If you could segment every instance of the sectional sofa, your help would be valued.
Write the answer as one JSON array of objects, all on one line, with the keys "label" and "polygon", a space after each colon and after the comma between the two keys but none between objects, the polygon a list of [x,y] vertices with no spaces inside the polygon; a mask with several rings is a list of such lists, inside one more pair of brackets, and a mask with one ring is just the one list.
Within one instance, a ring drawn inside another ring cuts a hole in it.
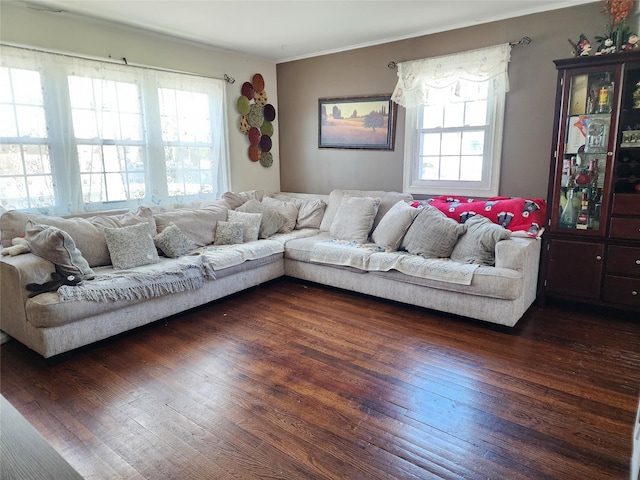
[{"label": "sectional sofa", "polygon": [[465,210],[464,223],[455,220],[461,201],[452,202],[448,208],[438,208],[397,192],[335,190],[328,195],[256,192],[226,193],[222,199],[213,203],[162,210],[145,208],[90,217],[53,217],[10,211],[0,216],[0,231],[3,247],[9,247],[14,238],[26,236],[32,252],[18,255],[3,255],[0,261],[0,329],[47,359],[277,278],[283,275],[507,326],[514,326],[535,300],[541,241],[530,231],[512,231]]}]

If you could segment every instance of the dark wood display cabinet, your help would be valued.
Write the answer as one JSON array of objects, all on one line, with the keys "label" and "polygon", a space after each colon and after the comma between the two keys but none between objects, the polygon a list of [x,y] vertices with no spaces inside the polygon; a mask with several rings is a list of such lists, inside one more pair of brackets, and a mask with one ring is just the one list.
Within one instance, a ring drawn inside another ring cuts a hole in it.
[{"label": "dark wood display cabinet", "polygon": [[540,295],[542,306],[548,296],[600,305],[640,311],[640,51],[596,56],[555,60],[558,73],[554,134],[549,181],[546,230],[543,236],[543,249],[540,280]]}]

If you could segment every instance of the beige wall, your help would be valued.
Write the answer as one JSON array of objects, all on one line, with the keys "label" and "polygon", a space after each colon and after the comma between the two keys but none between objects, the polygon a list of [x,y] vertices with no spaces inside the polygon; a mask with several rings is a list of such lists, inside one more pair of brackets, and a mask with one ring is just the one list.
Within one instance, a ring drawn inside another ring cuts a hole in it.
[{"label": "beige wall", "polygon": [[[231,164],[231,189],[237,191],[261,188],[279,190],[280,174],[278,133],[278,115],[274,124],[273,148],[274,164],[269,168],[264,168],[258,163],[251,162],[247,156],[248,140],[239,130],[236,103],[243,82],[250,81],[255,73],[261,73],[264,77],[270,103],[274,105],[278,114],[278,106],[276,76],[276,66],[273,62],[232,53],[112,24],[88,19],[65,13],[54,13],[27,8],[23,5],[0,1],[0,41],[9,43],[86,56],[119,59],[125,56],[129,63],[189,72],[221,79],[225,73],[236,79],[235,84],[228,84],[226,89],[229,120],[229,140]],[[215,18],[211,26],[215,29]]]},{"label": "beige wall", "polygon": [[509,69],[510,91],[507,97],[500,183],[500,195],[512,196],[546,197],[554,114],[556,71],[552,59],[570,57],[571,47],[567,39],[576,40],[582,32],[592,39],[603,32],[606,19],[601,13],[601,2],[538,14],[329,55],[277,65],[280,128],[281,188],[286,191],[328,193],[335,188],[402,190],[405,109],[399,108],[395,148],[394,152],[318,149],[318,98],[388,93],[393,92],[397,79],[396,72],[386,67],[390,60],[398,62],[457,52],[517,40],[526,35],[534,40],[528,47],[513,47]]}]

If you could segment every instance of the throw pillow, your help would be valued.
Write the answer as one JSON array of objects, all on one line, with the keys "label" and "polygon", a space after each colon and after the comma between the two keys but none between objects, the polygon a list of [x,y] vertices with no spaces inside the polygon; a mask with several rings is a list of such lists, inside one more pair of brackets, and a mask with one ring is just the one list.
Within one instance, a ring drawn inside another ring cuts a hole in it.
[{"label": "throw pillow", "polygon": [[249,200],[236,209],[239,212],[261,214],[261,219],[258,236],[262,239],[267,238],[276,233],[283,227],[286,222],[286,218],[278,212],[268,207],[264,204],[256,200]]},{"label": "throw pillow", "polygon": [[363,197],[345,197],[342,200],[331,225],[329,232],[332,237],[342,240],[353,241],[360,243],[366,243],[368,239],[380,202],[379,198]]},{"label": "throw pillow", "polygon": [[25,232],[25,236],[33,253],[55,264],[57,270],[65,276],[72,275],[81,278],[93,278],[95,274],[82,254],[77,248],[74,241],[70,235],[56,227],[37,224],[29,219]]},{"label": "throw pillow", "polygon": [[223,201],[225,202],[229,209],[235,210],[246,202],[253,199],[254,200],[261,201],[265,194],[265,190],[249,190],[251,191],[237,192],[225,192],[222,197]]},{"label": "throw pillow", "polygon": [[174,224],[172,222],[153,238],[155,246],[166,256],[170,258],[176,258],[185,254],[190,251],[195,249],[198,246]]},{"label": "throw pillow", "polygon": [[262,216],[262,214],[258,213],[240,212],[242,211],[229,210],[227,220],[228,222],[243,223],[243,242],[245,243],[258,240]]},{"label": "throw pillow", "polygon": [[284,216],[286,221],[279,231],[279,233],[289,233],[295,228],[299,212],[300,205],[298,203],[291,201],[283,201],[269,197],[264,197],[261,202],[269,208],[275,210],[279,213]]},{"label": "throw pillow", "polygon": [[372,241],[387,251],[397,251],[407,231],[420,211],[404,201],[399,201],[386,213],[374,230],[372,236]]},{"label": "throw pillow", "polygon": [[465,226],[449,218],[437,209],[428,205],[422,208],[414,221],[408,230],[402,242],[401,247],[410,253],[422,256],[426,258],[446,258],[450,257],[452,251],[455,246],[459,236],[463,234],[465,230]]},{"label": "throw pillow", "polygon": [[173,224],[177,227],[198,246],[205,246],[213,243],[214,239],[214,233],[217,221],[226,221],[227,215],[227,208],[222,208],[215,210],[206,207],[199,209],[177,209],[164,212],[154,213],[158,232],[162,232],[168,225]]},{"label": "throw pillow", "polygon": [[495,263],[495,245],[501,240],[507,239],[511,237],[511,232],[500,225],[495,224],[487,218],[480,215],[474,215],[465,222],[466,232],[460,237],[451,254],[451,259],[458,262],[493,266]]},{"label": "throw pillow", "polygon": [[105,228],[104,232],[113,268],[117,270],[128,269],[133,267],[155,263],[159,261],[159,257],[151,234],[147,223],[118,228]]},{"label": "throw pillow", "polygon": [[295,228],[297,229],[310,228],[320,228],[325,212],[327,205],[323,199],[308,200],[291,197],[283,194],[277,193],[273,195],[276,199],[284,201],[291,201],[295,203],[299,206],[299,210]]},{"label": "throw pillow", "polygon": [[214,241],[214,245],[231,245],[243,243],[243,235],[244,227],[242,223],[236,222],[228,222],[218,221]]}]

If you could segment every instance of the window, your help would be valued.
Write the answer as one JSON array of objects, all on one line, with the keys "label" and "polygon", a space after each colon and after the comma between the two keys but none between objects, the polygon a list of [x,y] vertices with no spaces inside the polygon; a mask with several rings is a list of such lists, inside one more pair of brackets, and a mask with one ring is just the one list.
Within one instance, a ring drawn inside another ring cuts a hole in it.
[{"label": "window", "polygon": [[488,197],[498,195],[504,100],[508,85],[506,73],[510,49],[508,44],[459,54],[398,64],[399,83],[391,98],[407,108],[405,134],[404,190],[409,193],[420,194],[449,194]]},{"label": "window", "polygon": [[140,204],[156,204],[215,199],[227,190],[228,160],[225,132],[226,119],[224,81],[190,75],[107,63],[10,47],[1,46],[0,85],[0,196],[1,206],[7,209],[37,210],[44,213],[57,214],[134,207]]}]

